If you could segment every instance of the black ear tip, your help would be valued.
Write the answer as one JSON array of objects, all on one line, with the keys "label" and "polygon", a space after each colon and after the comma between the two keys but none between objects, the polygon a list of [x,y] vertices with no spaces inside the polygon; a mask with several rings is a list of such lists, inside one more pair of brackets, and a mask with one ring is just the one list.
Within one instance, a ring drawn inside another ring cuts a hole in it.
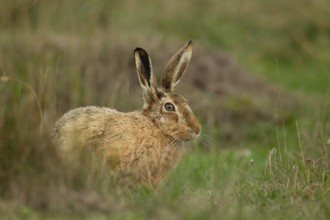
[{"label": "black ear tip", "polygon": [[137,47],[134,51],[134,52],[143,51],[143,49],[139,47]]},{"label": "black ear tip", "polygon": [[192,45],[193,43],[192,39],[191,41],[190,39],[187,43],[187,45]]},{"label": "black ear tip", "polygon": [[148,54],[147,53],[143,48],[137,47],[134,51],[134,53],[144,54]]},{"label": "black ear tip", "polygon": [[138,56],[141,58],[139,59],[148,60],[148,56],[149,58],[148,54],[144,49],[137,47],[134,51],[134,55],[135,57]]}]

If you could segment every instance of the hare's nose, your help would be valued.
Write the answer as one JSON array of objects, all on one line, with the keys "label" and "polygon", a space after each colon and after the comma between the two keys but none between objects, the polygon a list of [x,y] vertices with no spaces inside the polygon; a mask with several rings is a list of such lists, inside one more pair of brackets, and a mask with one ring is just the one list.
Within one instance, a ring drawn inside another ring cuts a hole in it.
[{"label": "hare's nose", "polygon": [[197,137],[200,135],[201,131],[201,127],[199,124],[194,126],[193,125],[192,130],[196,136]]},{"label": "hare's nose", "polygon": [[196,117],[192,114],[191,114],[187,121],[187,123],[189,127],[196,137],[200,135],[201,130],[201,126]]}]

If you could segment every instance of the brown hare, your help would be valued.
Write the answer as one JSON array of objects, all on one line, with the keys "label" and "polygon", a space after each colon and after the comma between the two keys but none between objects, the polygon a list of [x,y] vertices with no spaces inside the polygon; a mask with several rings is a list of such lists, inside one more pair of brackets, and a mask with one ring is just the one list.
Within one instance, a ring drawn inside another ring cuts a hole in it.
[{"label": "brown hare", "polygon": [[140,48],[135,48],[134,55],[138,78],[143,91],[144,104],[142,110],[124,113],[105,107],[84,107],[71,110],[59,119],[55,125],[53,137],[58,148],[61,154],[67,158],[75,158],[77,153],[85,149],[100,153],[105,162],[110,165],[111,169],[118,169],[127,171],[144,182],[150,184],[154,187],[157,187],[161,179],[173,166],[183,153],[183,144],[188,141],[199,136],[202,128],[190,107],[187,100],[183,96],[173,93],[174,88],[184,73],[190,61],[192,53],[192,42],[190,41],[175,53],[169,61],[161,80],[161,86],[157,87],[156,79],[153,70],[151,60],[146,51]]}]

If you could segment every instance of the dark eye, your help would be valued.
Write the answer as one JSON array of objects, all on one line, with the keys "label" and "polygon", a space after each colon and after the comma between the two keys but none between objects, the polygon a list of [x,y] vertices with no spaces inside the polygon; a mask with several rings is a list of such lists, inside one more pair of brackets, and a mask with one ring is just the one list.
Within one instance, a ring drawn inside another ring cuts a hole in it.
[{"label": "dark eye", "polygon": [[171,103],[165,103],[165,105],[164,106],[167,111],[175,111],[175,106]]}]

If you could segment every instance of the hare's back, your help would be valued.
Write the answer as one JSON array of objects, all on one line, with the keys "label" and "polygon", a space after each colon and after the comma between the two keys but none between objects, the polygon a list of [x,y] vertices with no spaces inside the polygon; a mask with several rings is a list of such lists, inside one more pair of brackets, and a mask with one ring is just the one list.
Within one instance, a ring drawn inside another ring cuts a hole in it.
[{"label": "hare's back", "polygon": [[56,122],[53,135],[54,140],[58,145],[62,145],[70,141],[72,138],[75,142],[79,140],[84,141],[83,139],[89,138],[104,130],[109,119],[120,117],[122,113],[117,111],[113,109],[101,107],[90,106],[88,107],[83,107],[74,109],[70,111],[65,114]]},{"label": "hare's back", "polygon": [[57,121],[55,126],[55,130],[60,130],[64,128],[66,128],[70,129],[70,127],[75,127],[73,128],[77,129],[85,127],[89,127],[92,124],[96,124],[121,114],[121,113],[116,110],[108,108],[102,107],[88,106],[90,107],[82,107],[74,109],[70,111],[65,114]]},{"label": "hare's back", "polygon": [[58,145],[63,145],[63,141],[67,142],[71,142],[71,140],[80,144],[99,142],[112,142],[115,137],[119,138],[124,135],[126,139],[139,141],[139,139],[150,138],[150,134],[154,134],[151,136],[157,136],[157,140],[162,133],[158,128],[154,126],[153,122],[139,111],[124,113],[110,108],[89,106],[91,107],[83,107],[71,110],[61,117],[56,123],[54,131],[54,137],[57,142],[59,141]]}]

